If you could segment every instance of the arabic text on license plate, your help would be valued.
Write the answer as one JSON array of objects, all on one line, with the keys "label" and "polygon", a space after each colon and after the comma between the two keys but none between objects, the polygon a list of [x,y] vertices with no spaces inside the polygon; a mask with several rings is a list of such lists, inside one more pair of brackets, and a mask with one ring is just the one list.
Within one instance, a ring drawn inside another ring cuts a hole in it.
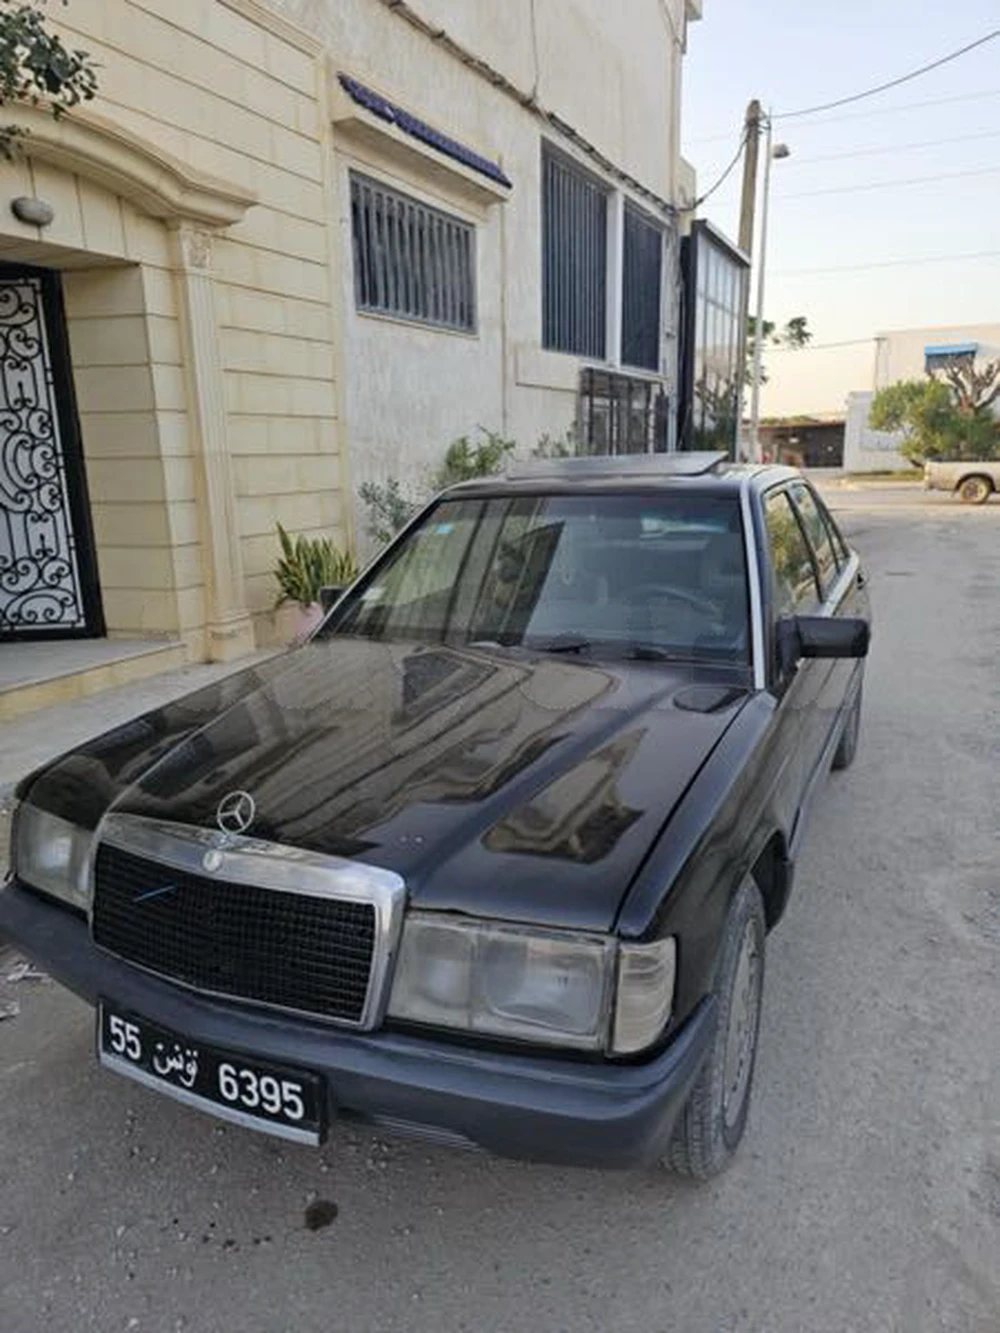
[{"label": "arabic text on license plate", "polygon": [[154,1089],[222,1118],[299,1142],[320,1144],[325,1134],[325,1103],[322,1080],[316,1075],[210,1047],[163,1028],[135,1014],[118,1011],[102,1001],[98,1009],[98,1056],[101,1064]]}]

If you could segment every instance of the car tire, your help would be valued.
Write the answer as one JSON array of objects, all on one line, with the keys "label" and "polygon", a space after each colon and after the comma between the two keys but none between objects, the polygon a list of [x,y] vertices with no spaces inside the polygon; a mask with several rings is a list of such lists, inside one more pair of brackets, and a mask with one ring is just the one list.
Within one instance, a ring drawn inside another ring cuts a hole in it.
[{"label": "car tire", "polygon": [[958,496],[963,503],[976,504],[982,504],[987,502],[993,490],[992,483],[988,477],[979,475],[964,478],[960,483],[957,489]]},{"label": "car tire", "polygon": [[846,722],[831,764],[832,771],[846,770],[853,762],[856,754],[859,736],[862,705],[862,688],[859,687],[858,692]]},{"label": "car tire", "polygon": [[681,1174],[703,1181],[719,1173],[729,1162],[743,1135],[747,1121],[759,1031],[763,985],[766,925],[763,901],[753,878],[748,875],[738,890],[727,916],[717,960],[713,990],[718,1006],[718,1019],[709,1053],[673,1131],[664,1164]]}]

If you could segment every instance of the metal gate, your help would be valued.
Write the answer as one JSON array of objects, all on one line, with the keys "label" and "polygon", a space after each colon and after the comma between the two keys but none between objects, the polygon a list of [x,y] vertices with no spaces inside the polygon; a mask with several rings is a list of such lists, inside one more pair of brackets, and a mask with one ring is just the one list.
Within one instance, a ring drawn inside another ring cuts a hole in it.
[{"label": "metal gate", "polygon": [[104,631],[60,282],[55,273],[0,265],[0,640],[97,636]]}]

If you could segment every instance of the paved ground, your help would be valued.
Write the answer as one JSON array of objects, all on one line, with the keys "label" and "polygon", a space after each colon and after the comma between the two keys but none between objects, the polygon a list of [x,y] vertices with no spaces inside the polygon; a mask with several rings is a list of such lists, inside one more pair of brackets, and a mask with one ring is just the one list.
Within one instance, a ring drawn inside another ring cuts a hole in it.
[{"label": "paved ground", "polygon": [[[18,998],[21,1016],[0,1026],[0,1324],[4,1333],[77,1333],[82,1329],[262,1333],[532,1330],[619,1333],[922,1333],[925,1329],[996,1333],[1000,1325],[1000,857],[1000,505],[974,510],[898,492],[835,488],[829,496],[870,563],[878,621],[862,746],[854,769],[831,780],[811,830],[794,901],[771,945],[756,1100],[743,1152],[727,1175],[703,1189],[663,1175],[609,1175],[508,1164],[345,1131],[320,1155],[214,1123],[94,1069],[90,1013],[49,983],[0,984],[0,1000]],[[302,1211],[316,1196],[337,1204],[338,1217],[322,1231],[305,1230]]]}]

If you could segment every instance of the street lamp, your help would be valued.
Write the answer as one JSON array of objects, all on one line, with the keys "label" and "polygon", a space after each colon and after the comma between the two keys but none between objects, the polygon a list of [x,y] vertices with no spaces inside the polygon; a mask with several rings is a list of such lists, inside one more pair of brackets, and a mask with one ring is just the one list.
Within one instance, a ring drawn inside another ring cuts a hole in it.
[{"label": "street lamp", "polygon": [[759,432],[759,415],[762,360],[763,324],[768,208],[771,162],[789,157],[792,151],[784,142],[772,144],[772,121],[769,114],[766,120],[766,144],[758,270],[757,302],[754,333],[751,413],[751,452],[753,461],[761,461],[761,450]]}]

